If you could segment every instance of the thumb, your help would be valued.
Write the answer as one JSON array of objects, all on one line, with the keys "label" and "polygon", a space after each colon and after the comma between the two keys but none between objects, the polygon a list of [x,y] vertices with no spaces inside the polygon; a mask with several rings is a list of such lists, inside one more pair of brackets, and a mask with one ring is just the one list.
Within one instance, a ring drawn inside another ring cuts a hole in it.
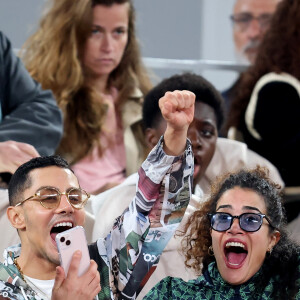
[{"label": "thumb", "polygon": [[58,290],[61,286],[65,278],[65,275],[64,270],[61,266],[57,266],[56,269],[56,273],[55,280],[53,288],[53,290]]}]

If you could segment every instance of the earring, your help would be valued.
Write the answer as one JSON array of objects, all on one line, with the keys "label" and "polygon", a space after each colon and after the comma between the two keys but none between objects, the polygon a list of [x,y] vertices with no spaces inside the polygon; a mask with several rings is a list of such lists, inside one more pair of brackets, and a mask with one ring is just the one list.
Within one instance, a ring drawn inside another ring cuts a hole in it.
[{"label": "earring", "polygon": [[270,249],[268,248],[266,253],[266,257],[270,257],[273,249],[271,247]]},{"label": "earring", "polygon": [[210,245],[208,249],[208,253],[210,256],[214,256],[214,253],[212,245],[211,246]]}]

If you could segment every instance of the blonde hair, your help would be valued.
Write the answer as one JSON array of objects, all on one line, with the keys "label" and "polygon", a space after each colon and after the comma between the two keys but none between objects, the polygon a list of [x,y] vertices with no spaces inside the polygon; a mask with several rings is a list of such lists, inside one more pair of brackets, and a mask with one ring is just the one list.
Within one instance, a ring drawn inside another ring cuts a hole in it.
[{"label": "blonde hair", "polygon": [[135,13],[131,0],[50,0],[47,5],[45,14],[41,19],[39,28],[26,42],[23,47],[24,51],[22,58],[32,77],[41,83],[43,88],[52,90],[59,106],[63,111],[65,120],[64,129],[64,135],[58,150],[59,153],[68,159],[70,163],[76,162],[90,151],[94,145],[98,146],[101,154],[101,145],[99,139],[107,109],[105,104],[100,101],[101,97],[90,83],[91,81],[87,71],[83,67],[81,62],[86,41],[90,34],[92,26],[93,7],[97,5],[107,5],[129,3],[128,41],[120,64],[110,75],[108,81],[108,87],[113,86],[119,90],[118,110],[138,86],[144,94],[151,88],[151,83],[146,70],[142,63],[137,39],[135,33]]}]

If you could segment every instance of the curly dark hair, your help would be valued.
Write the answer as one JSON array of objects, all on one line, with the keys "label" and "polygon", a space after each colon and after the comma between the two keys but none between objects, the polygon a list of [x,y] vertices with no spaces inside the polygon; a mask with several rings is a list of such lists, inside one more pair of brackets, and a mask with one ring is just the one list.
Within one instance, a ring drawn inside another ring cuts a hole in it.
[{"label": "curly dark hair", "polygon": [[253,90],[255,85],[260,78],[264,75],[271,72],[279,73],[283,72],[288,73],[300,80],[300,53],[299,49],[300,41],[300,1],[282,0],[278,5],[276,10],[272,18],[269,30],[267,31],[261,44],[254,64],[250,67],[241,75],[239,88],[233,101],[228,115],[228,119],[225,126],[227,130],[233,126],[239,128],[243,125],[243,118]]},{"label": "curly dark hair", "polygon": [[211,187],[211,194],[208,200],[196,211],[191,215],[182,232],[176,234],[184,237],[182,241],[182,251],[185,256],[185,263],[188,268],[192,268],[199,274],[207,269],[209,264],[215,260],[215,257],[209,254],[208,249],[212,245],[210,221],[208,214],[216,211],[218,201],[226,191],[238,187],[251,190],[255,192],[263,198],[266,206],[266,214],[270,220],[271,225],[269,228],[270,234],[276,230],[280,232],[281,237],[278,243],[274,247],[271,255],[267,255],[262,266],[262,274],[257,285],[257,293],[261,293],[269,282],[271,278],[278,275],[280,282],[274,290],[272,295],[277,299],[292,299],[296,292],[296,286],[297,270],[299,266],[298,258],[300,251],[300,247],[289,238],[285,228],[286,224],[286,219],[280,191],[280,186],[271,181],[268,176],[268,170],[262,167],[258,166],[252,170],[242,169],[235,173],[228,173],[219,177]]}]

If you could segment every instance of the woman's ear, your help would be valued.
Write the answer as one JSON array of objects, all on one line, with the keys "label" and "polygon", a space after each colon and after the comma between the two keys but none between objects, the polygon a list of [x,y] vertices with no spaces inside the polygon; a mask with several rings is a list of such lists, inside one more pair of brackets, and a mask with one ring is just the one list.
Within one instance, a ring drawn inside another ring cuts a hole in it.
[{"label": "woman's ear", "polygon": [[20,207],[9,206],[7,209],[7,216],[13,227],[17,229],[23,229],[25,228],[25,224],[24,217],[23,209]]},{"label": "woman's ear", "polygon": [[271,236],[271,240],[269,246],[269,248],[270,250],[274,248],[273,247],[277,244],[280,239],[281,235],[279,231],[278,232],[277,230],[273,232]]}]

